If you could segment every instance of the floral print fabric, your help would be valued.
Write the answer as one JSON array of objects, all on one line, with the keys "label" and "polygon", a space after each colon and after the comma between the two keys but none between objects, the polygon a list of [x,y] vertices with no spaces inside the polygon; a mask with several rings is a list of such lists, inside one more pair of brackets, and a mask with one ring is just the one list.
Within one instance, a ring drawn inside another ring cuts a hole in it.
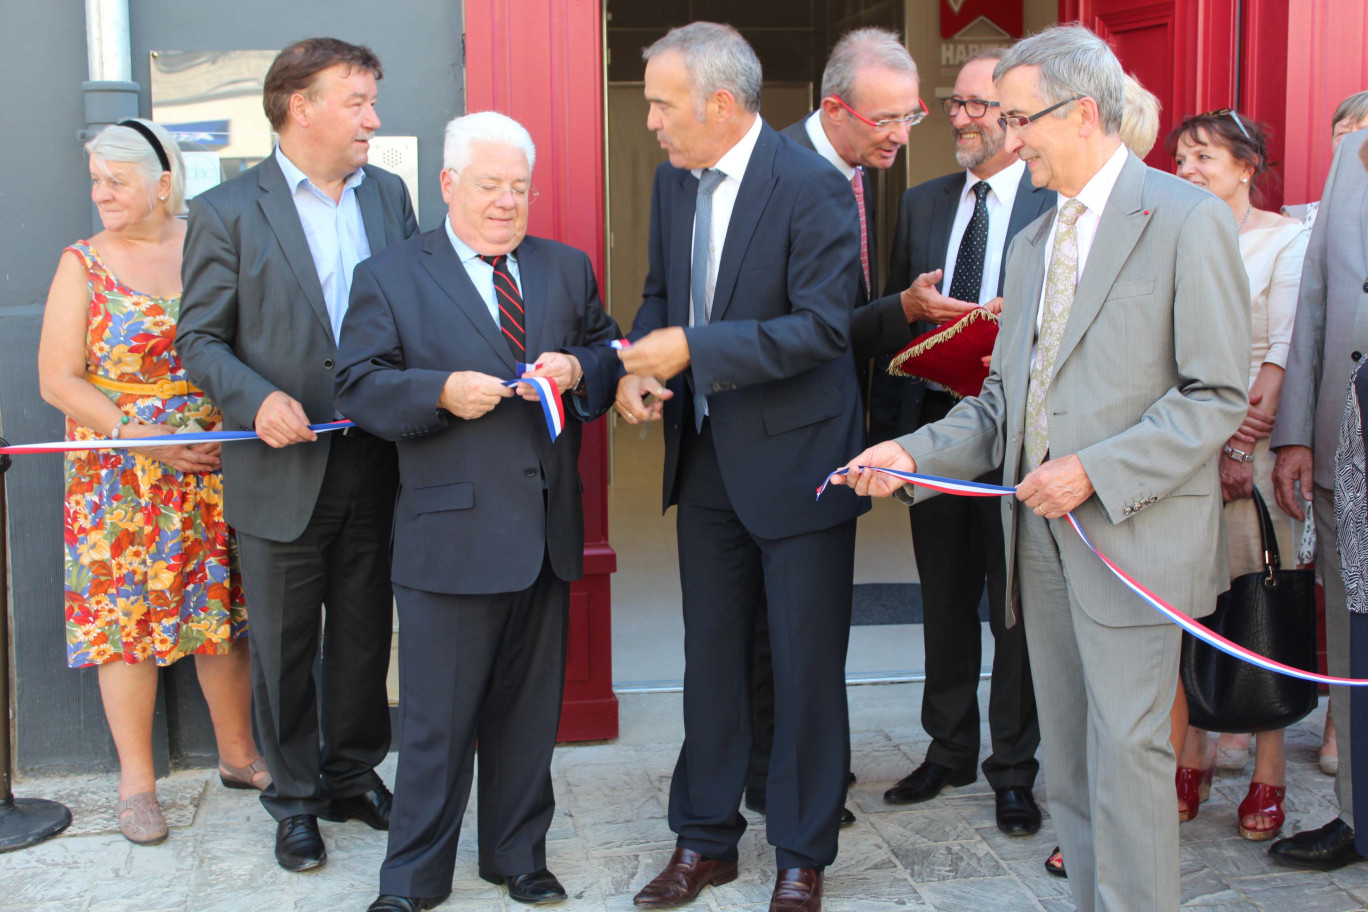
[{"label": "floral print fabric", "polygon": [[[237,569],[236,546],[222,513],[222,478],[220,473],[186,474],[130,450],[95,450],[65,454],[64,522],[67,660],[71,667],[150,660],[166,666],[189,654],[218,654],[228,651],[230,640],[247,635],[247,619]],[[180,299],[142,295],[120,284],[86,241],[68,247],[82,259],[89,281],[90,297],[87,326],[87,370],[114,380],[136,383],[188,380],[173,347]],[[165,424],[170,432],[209,430],[222,420],[216,408],[200,393],[170,398],[102,390],[126,415],[144,423]],[[100,440],[106,437],[66,419],[66,440]]]}]

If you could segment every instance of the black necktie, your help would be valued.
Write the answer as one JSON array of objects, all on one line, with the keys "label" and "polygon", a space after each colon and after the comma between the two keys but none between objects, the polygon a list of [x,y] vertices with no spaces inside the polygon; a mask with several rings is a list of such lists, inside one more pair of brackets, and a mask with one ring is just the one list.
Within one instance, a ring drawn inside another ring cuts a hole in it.
[{"label": "black necktie", "polygon": [[480,259],[493,266],[495,295],[500,317],[499,321],[501,330],[506,338],[515,361],[526,361],[525,319],[522,297],[508,267],[507,255],[488,256],[480,255]]},{"label": "black necktie", "polygon": [[949,297],[976,304],[980,303],[986,248],[989,232],[989,215],[986,204],[989,185],[984,181],[979,181],[972,186],[976,199],[973,213],[961,240],[956,260]]}]

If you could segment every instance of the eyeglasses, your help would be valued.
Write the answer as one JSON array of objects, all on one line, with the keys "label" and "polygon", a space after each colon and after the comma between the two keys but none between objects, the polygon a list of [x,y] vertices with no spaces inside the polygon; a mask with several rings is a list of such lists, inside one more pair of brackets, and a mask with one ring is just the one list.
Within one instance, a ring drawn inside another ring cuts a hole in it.
[{"label": "eyeglasses", "polygon": [[1227,107],[1197,115],[1197,117],[1208,117],[1217,118],[1225,116],[1230,116],[1247,140],[1253,141],[1251,135],[1245,127],[1235,110]]},{"label": "eyeglasses", "polygon": [[957,96],[952,96],[943,100],[942,107],[944,112],[947,116],[954,117],[962,108],[970,118],[982,118],[990,108],[1000,107],[1000,102],[974,98],[964,99]]},{"label": "eyeglasses", "polygon": [[1009,126],[1018,129],[1023,129],[1046,115],[1066,105],[1086,97],[1082,95],[1075,95],[1028,116],[1022,115],[1002,116],[998,117],[997,121],[1001,129],[1006,130]]},{"label": "eyeglasses", "polygon": [[834,99],[857,119],[863,123],[877,130],[887,130],[902,125],[913,126],[922,122],[929,113],[929,111],[922,100],[918,98],[921,111],[910,114],[900,118],[893,118],[875,121],[869,119],[857,112],[838,96],[832,95]]},{"label": "eyeglasses", "polygon": [[[467,183],[480,197],[491,201],[500,199],[506,194],[511,193],[516,202],[532,204],[539,196],[539,191],[527,184],[514,183],[510,184],[499,184],[481,181]],[[454,169],[447,169],[452,175],[454,179],[459,179],[459,173]]]}]

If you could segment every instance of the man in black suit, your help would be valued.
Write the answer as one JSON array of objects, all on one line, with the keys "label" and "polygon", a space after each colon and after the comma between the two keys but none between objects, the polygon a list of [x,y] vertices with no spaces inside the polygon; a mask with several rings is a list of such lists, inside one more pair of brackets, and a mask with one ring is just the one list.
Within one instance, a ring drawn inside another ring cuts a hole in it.
[{"label": "man in black suit", "polygon": [[849,185],[828,163],[770,129],[758,115],[762,70],[749,44],[730,26],[698,22],[672,31],[645,51],[648,122],[671,159],[655,172],[649,269],[631,347],[619,353],[628,374],[618,383],[617,406],[631,423],[663,417],[666,445],[664,505],[676,504],[685,631],[684,742],[672,779],[669,818],[678,846],[664,870],[634,898],[638,906],[672,906],[694,899],[703,887],[735,878],[738,841],[746,825],[740,809],[750,750],[749,655],[757,605],[768,610],[777,698],[773,751],[768,782],[767,830],[779,867],[771,910],[820,910],[822,868],[834,861],[849,758],[844,668],[850,614],[855,519],[868,505],[854,496],[814,502],[814,488],[842,453],[856,452],[863,436],[854,366],[849,353],[849,315],[858,294],[859,242],[855,201]]},{"label": "man in black suit", "polygon": [[619,332],[602,307],[589,258],[580,250],[526,235],[534,145],[525,129],[501,113],[481,112],[452,120],[446,130],[441,188],[450,209],[443,226],[392,248],[358,267],[338,358],[337,395],[345,414],[382,439],[398,441],[401,486],[394,528],[393,582],[400,616],[401,745],[388,850],[372,912],[410,912],[435,906],[450,892],[461,820],[469,797],[477,742],[479,759],[479,871],[484,880],[507,885],[512,899],[530,903],[561,902],[567,894],[546,866],[544,841],[555,809],[550,766],[559,719],[565,660],[569,582],[582,576],[583,523],[578,466],[582,427],[571,421],[553,443],[533,386],[519,385],[520,400],[503,381],[522,376],[551,376],[567,412],[589,421],[612,405],[619,369],[607,345]]},{"label": "man in black suit", "polygon": [[[860,295],[857,308],[873,299],[879,284],[876,203],[870,169],[886,170],[893,165],[901,148],[907,144],[910,129],[927,115],[920,98],[917,66],[896,33],[873,27],[852,31],[841,38],[831,52],[823,74],[821,106],[810,115],[784,129],[781,134],[822,156],[850,183],[857,205],[861,243]],[[753,740],[745,797],[746,806],[760,813],[765,812],[767,779],[774,720],[774,689],[766,614],[758,611],[752,688]],[[868,391],[870,358],[867,354],[856,363],[860,389]],[[855,823],[855,815],[847,807],[842,814],[842,826]]]},{"label": "man in black suit", "polygon": [[[357,431],[315,436],[308,424],[340,417],[333,395],[334,359],[354,265],[418,230],[407,190],[398,176],[366,163],[370,138],[381,123],[375,111],[381,63],[369,49],[326,38],[300,40],[279,53],[265,79],[263,106],[280,139],[276,151],[257,166],[191,201],[183,265],[183,295],[176,346],[191,377],[221,406],[229,429],[254,429],[263,440],[236,444],[223,452],[225,515],[238,534],[246,599],[252,607],[251,651],[256,729],[274,783],[260,800],[277,821],[276,858],[288,871],[307,870],[327,861],[316,818],[340,821],[357,817],[376,829],[388,828],[391,795],[373,769],[389,752],[390,733],[386,683],[392,625],[388,540],[397,481],[394,445]],[[321,721],[313,674],[323,624]]]},{"label": "man in black suit", "polygon": [[[995,642],[989,713],[993,752],[981,766],[995,792],[998,827],[1012,836],[1036,833],[1042,820],[1032,792],[1038,769],[1039,730],[1023,626],[1006,627],[1005,556],[998,502],[992,498],[939,497],[910,508],[913,543],[923,594],[926,679],[921,714],[923,727],[933,739],[923,763],[884,794],[889,803],[902,804],[931,800],[947,785],[966,785],[976,780],[980,730],[977,691],[981,664],[979,604],[987,584],[990,626]],[[856,351],[884,355],[896,353],[916,336],[981,304],[999,311],[1006,248],[1015,234],[1055,204],[1055,192],[1034,188],[1023,162],[1005,150],[992,71],[1003,50],[992,48],[978,52],[960,68],[952,96],[943,102],[954,131],[957,162],[966,169],[913,187],[902,197],[886,295],[857,312],[852,329]],[[891,416],[898,436],[942,418],[958,400],[938,385],[891,377],[875,389],[888,392],[881,413]],[[979,480],[1000,484],[1000,470]]]}]

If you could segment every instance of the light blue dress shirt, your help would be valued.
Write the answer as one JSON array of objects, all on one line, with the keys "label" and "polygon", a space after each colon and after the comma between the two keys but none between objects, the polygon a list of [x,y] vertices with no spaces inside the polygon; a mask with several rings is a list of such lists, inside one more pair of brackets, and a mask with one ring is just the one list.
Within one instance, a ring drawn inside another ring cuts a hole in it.
[{"label": "light blue dress shirt", "polygon": [[[480,255],[465,243],[454,233],[448,216],[443,222],[446,233],[453,248],[475,287],[485,303],[496,328],[500,327],[500,322],[494,284],[494,271],[493,266],[480,259]],[[514,254],[510,253],[508,257],[509,270],[521,296],[520,272],[517,260]]]},{"label": "light blue dress shirt", "polygon": [[302,224],[322,289],[335,341],[339,339],[343,319],[347,311],[353,271],[357,264],[372,255],[356,193],[365,176],[364,170],[358,169],[347,180],[339,203],[318,187],[276,146],[275,155],[289,188]]}]

